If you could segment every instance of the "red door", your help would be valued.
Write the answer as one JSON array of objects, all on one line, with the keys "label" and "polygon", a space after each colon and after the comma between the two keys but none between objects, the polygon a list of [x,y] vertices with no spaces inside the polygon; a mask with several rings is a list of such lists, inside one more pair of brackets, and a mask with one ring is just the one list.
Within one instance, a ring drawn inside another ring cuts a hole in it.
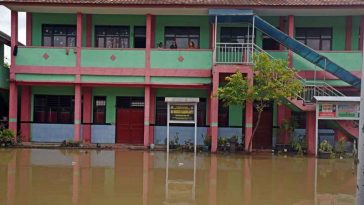
[{"label": "red door", "polygon": [[143,144],[144,138],[144,109],[142,108],[118,108],[117,111],[116,134],[116,143],[129,144]]},{"label": "red door", "polygon": [[[267,111],[263,111],[261,115],[261,119],[260,123],[253,140],[253,148],[256,149],[271,149],[272,147],[272,139],[273,119],[273,112],[270,110],[265,110]],[[257,112],[254,112],[254,125],[256,121],[257,120],[258,114]]]}]

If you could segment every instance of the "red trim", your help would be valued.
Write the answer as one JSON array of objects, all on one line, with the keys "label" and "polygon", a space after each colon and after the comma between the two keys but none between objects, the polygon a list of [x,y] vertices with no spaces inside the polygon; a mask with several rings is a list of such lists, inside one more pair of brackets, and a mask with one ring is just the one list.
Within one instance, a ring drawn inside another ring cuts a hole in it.
[{"label": "red trim", "polygon": [[[279,27],[280,31],[284,32],[285,34],[286,32],[286,17],[282,16],[280,16],[279,19]],[[285,48],[281,43],[280,45],[279,50],[285,50]]]},{"label": "red trim", "polygon": [[27,46],[31,46],[32,44],[32,13],[27,12],[26,15],[26,44]]},{"label": "red trim", "polygon": [[359,50],[362,50],[363,48],[364,31],[364,16],[361,16],[360,21],[360,37],[359,46]]},{"label": "red trim", "polygon": [[214,23],[210,24],[210,43],[209,47],[210,49],[214,49],[215,42],[214,44],[215,40],[214,39],[214,24],[212,24]]},{"label": "red trim", "polygon": [[172,77],[211,77],[211,70],[199,69],[200,70],[190,69],[151,69],[151,76]]},{"label": "red trim", "polygon": [[83,123],[85,123],[83,126],[83,133],[82,131],[83,137],[83,142],[87,144],[87,143],[91,143],[91,125],[87,123],[91,123],[92,121],[92,101],[93,103],[92,96],[92,87],[85,87],[82,89],[83,93]]},{"label": "red trim", "polygon": [[352,16],[347,16],[346,19],[346,31],[345,46],[345,50],[346,50],[350,51],[352,48]]},{"label": "red trim", "polygon": [[189,4],[141,4],[119,3],[115,3],[115,2],[107,4],[108,3],[57,3],[51,2],[53,3],[35,2],[25,2],[5,2],[1,4],[8,7],[15,6],[34,6],[55,7],[53,6],[62,7],[78,7],[83,6],[81,7],[104,8],[113,8],[117,7],[126,8],[177,8],[222,8],[245,9],[258,8],[263,9],[261,8],[271,9],[291,9],[295,8],[300,9],[305,9],[309,8],[316,9],[339,8],[352,8],[359,9],[364,7],[364,5],[357,5],[359,4],[352,5],[344,4],[346,3],[331,5],[310,5],[306,4],[298,5],[287,5],[289,4],[284,5],[278,4],[280,5],[242,5],[236,4],[232,5],[212,4],[197,4],[193,5]]},{"label": "red trim", "polygon": [[92,14],[87,14],[86,17],[86,47],[92,47]]},{"label": "red trim", "polygon": [[77,73],[76,69],[73,67],[66,67],[58,66],[60,67],[52,66],[17,66],[17,68],[16,73],[35,74],[73,74],[73,75]]},{"label": "red trim", "polygon": [[[294,38],[294,17],[295,16],[291,15],[289,16],[288,17],[288,33],[289,37]],[[289,50],[288,53],[288,65],[291,69],[293,65],[293,54],[292,50]]]},{"label": "red trim", "polygon": [[74,104],[74,118],[75,122],[74,127],[74,141],[76,142],[80,141],[81,127],[81,86],[79,85],[75,85],[75,89]]},{"label": "red trim", "polygon": [[[21,121],[23,122],[27,122],[31,120],[30,117],[31,119],[30,113],[31,115],[31,106],[30,108],[31,102],[31,87],[29,86],[23,86],[21,89],[21,114]],[[21,127],[22,139],[23,142],[30,142],[30,124],[28,123],[21,123]]]},{"label": "red trim", "polygon": [[248,65],[216,65],[214,68],[216,72],[223,73],[234,73],[239,70],[242,73],[251,73],[252,71],[252,67]]},{"label": "red trim", "polygon": [[80,74],[83,75],[89,75],[116,76],[144,76],[145,70],[146,69],[120,68],[94,68],[88,67],[86,68],[82,68]]}]

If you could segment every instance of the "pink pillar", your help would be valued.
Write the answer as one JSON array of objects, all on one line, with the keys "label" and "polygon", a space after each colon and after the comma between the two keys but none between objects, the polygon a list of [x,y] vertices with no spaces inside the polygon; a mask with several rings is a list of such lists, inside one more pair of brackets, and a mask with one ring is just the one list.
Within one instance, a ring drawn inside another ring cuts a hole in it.
[{"label": "pink pillar", "polygon": [[245,157],[244,160],[244,193],[245,203],[248,204],[252,204],[252,158],[250,157]]},{"label": "pink pillar", "polygon": [[150,107],[149,124],[149,141],[150,143],[154,143],[154,132],[155,116],[155,90],[152,88],[150,88]]},{"label": "pink pillar", "polygon": [[91,154],[88,152],[83,152],[85,153],[81,153],[80,160],[80,198],[79,204],[91,204],[92,200],[91,195],[91,190],[92,186],[91,181],[92,177],[91,160]]},{"label": "pink pillar", "polygon": [[81,126],[80,122],[81,124],[81,87],[78,83],[76,86],[75,84],[75,88],[74,109],[74,141],[80,141]]},{"label": "pink pillar", "polygon": [[361,50],[363,49],[363,45],[364,33],[364,16],[361,16],[360,21],[360,34],[359,49]]},{"label": "pink pillar", "polygon": [[83,143],[87,144],[91,143],[91,135],[92,111],[92,88],[90,87],[86,87],[84,88],[83,89],[83,123],[84,123],[83,127],[83,131],[82,136],[83,134]]},{"label": "pink pillar", "polygon": [[31,111],[30,112],[31,108],[30,106],[31,104],[31,87],[29,86],[22,86],[21,93],[21,133],[23,138],[22,139],[23,142],[29,142],[30,140],[30,126],[29,121],[31,121],[30,117]]},{"label": "pink pillar", "polygon": [[[246,102],[245,109],[245,137],[244,141],[245,145],[245,151],[249,152],[252,151],[253,144],[253,142],[249,148],[249,145],[250,141],[252,137],[253,129],[253,102]],[[253,75],[252,73],[248,73],[248,79],[252,87],[253,81]]]},{"label": "pink pillar", "polygon": [[83,19],[82,17],[82,13],[77,13],[77,23],[76,46],[76,72],[76,83],[78,83],[80,82],[81,64],[81,56],[82,38],[82,24]]},{"label": "pink pillar", "polygon": [[[288,33],[289,37],[294,38],[294,17],[295,16],[291,15],[289,16],[288,17]],[[293,65],[293,53],[290,49],[288,52],[288,65],[291,69]]]},{"label": "pink pillar", "polygon": [[144,145],[145,147],[149,146],[150,142],[149,141],[149,128],[150,122],[149,124],[150,116],[150,89],[152,89],[148,86],[145,87],[144,105]]},{"label": "pink pillar", "polygon": [[211,97],[210,117],[211,122],[210,123],[211,143],[211,152],[214,153],[217,151],[218,133],[218,99],[217,97],[213,97],[217,92],[219,84],[219,72],[216,71],[216,69],[213,73],[212,92],[210,97]]},{"label": "pink pillar", "polygon": [[312,155],[315,154],[316,146],[316,138],[315,134],[316,130],[316,113],[311,111],[312,112],[306,112],[306,138],[308,150],[307,149],[308,154]]},{"label": "pink pillar", "polygon": [[[11,130],[15,133],[15,137],[17,134],[17,115],[18,93],[17,84],[16,86],[15,82],[10,82],[9,87],[9,129]],[[16,139],[17,138],[13,139],[16,140]]]},{"label": "pink pillar", "polygon": [[346,19],[346,31],[345,46],[345,50],[350,51],[352,48],[352,16],[347,16]]},{"label": "pink pillar", "polygon": [[15,46],[17,46],[18,42],[18,12],[16,11],[11,11],[11,56],[12,54],[11,58],[10,77],[11,80],[15,79],[15,56],[13,56]]},{"label": "pink pillar", "polygon": [[26,46],[31,46],[32,44],[32,13],[28,12],[26,14]]},{"label": "pink pillar", "polygon": [[[284,16],[280,16],[279,19],[279,27],[280,31],[284,32],[285,34],[286,32],[286,20]],[[282,44],[278,45],[280,46],[279,48],[280,50],[284,50],[285,48]]]},{"label": "pink pillar", "polygon": [[86,17],[86,47],[92,47],[92,14],[87,14]]}]

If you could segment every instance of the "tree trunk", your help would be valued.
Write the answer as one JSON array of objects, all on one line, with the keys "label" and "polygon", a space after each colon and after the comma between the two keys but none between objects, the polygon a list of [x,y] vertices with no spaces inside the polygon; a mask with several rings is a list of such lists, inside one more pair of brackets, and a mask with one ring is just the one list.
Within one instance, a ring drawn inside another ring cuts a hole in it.
[{"label": "tree trunk", "polygon": [[251,149],[252,145],[252,142],[258,128],[260,123],[261,117],[261,113],[262,115],[263,110],[258,110],[258,118],[255,125],[252,135],[252,136],[249,142],[249,152],[252,152],[252,147]]}]

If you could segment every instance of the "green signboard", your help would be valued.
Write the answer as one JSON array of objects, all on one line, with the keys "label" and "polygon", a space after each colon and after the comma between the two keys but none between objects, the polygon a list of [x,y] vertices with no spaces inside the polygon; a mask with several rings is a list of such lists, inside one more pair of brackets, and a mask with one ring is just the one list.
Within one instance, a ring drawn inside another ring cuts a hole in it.
[{"label": "green signboard", "polygon": [[187,104],[189,105],[183,104],[172,104],[174,105],[170,105],[170,120],[173,121],[194,121],[194,105]]}]

